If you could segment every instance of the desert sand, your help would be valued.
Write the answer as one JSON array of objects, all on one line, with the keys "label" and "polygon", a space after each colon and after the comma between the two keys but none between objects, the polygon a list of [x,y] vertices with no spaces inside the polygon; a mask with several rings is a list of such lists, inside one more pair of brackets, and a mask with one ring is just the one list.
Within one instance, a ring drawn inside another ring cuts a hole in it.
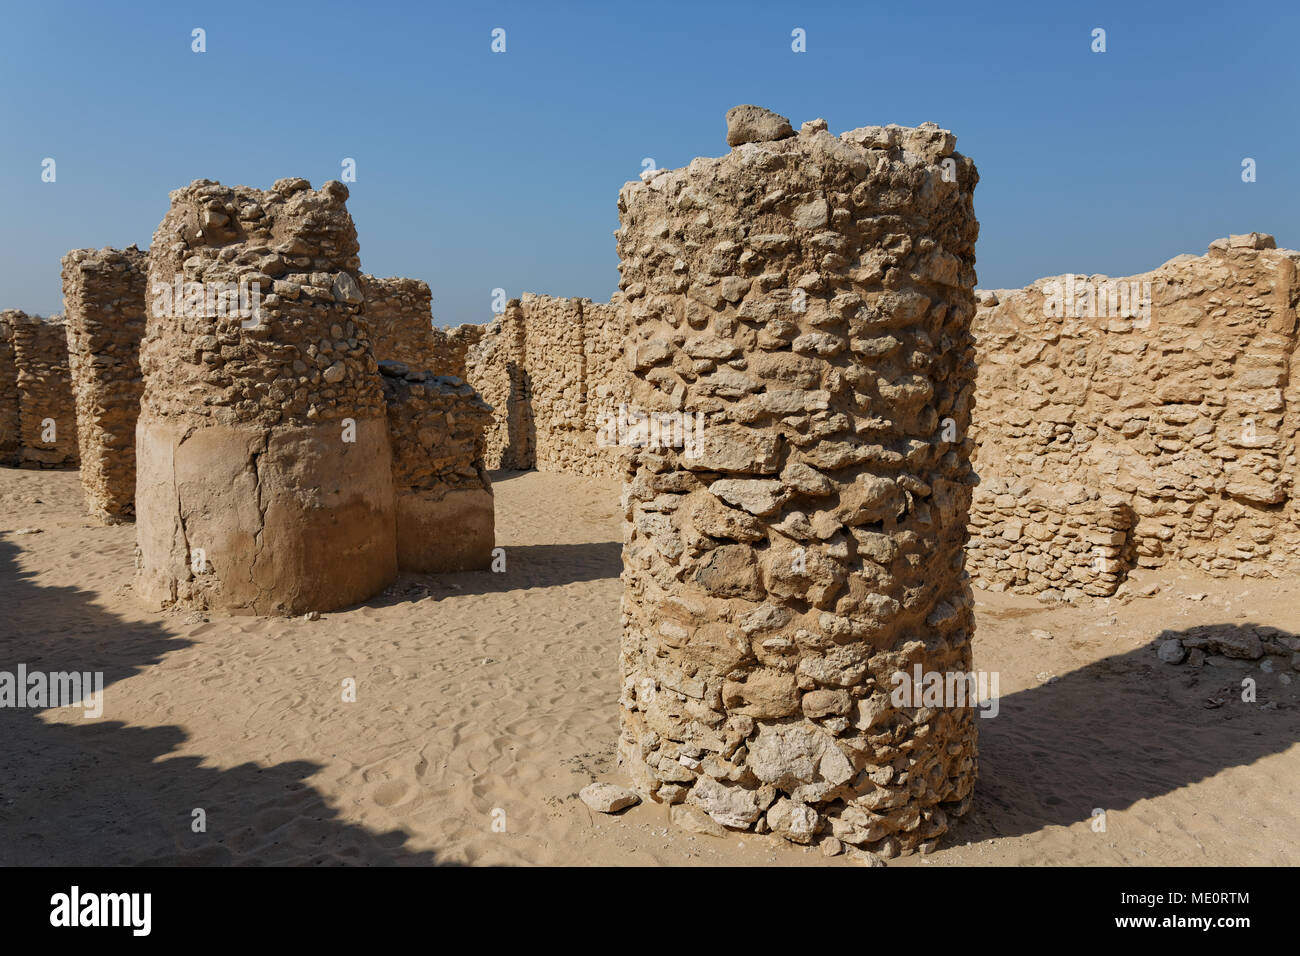
[{"label": "desert sand", "polygon": [[[495,472],[497,543],[506,549],[506,571],[403,577],[380,598],[315,620],[144,612],[131,592],[135,527],[100,526],[85,517],[77,473],[0,469],[0,668],[103,671],[105,715],[86,720],[80,708],[0,710],[0,865],[95,864],[862,865],[749,833],[714,838],[671,827],[665,806],[642,804],[614,817],[592,813],[576,796],[593,779],[624,782],[616,768],[621,523],[617,482],[531,472]],[[973,808],[932,855],[896,858],[889,865],[1300,864],[1300,675],[1275,656],[1271,674],[1257,662],[1211,657],[1203,667],[1163,664],[1156,655],[1157,640],[1208,625],[1230,631],[1261,625],[1296,631],[1297,586],[1290,581],[1224,579],[1168,570],[1132,572],[1132,589],[1159,588],[1153,597],[1096,599],[1079,606],[1045,606],[1032,597],[977,591],[976,669],[1000,674],[1000,713],[979,723],[979,776]],[[1241,701],[1242,678],[1258,682],[1257,701]],[[356,681],[356,702],[342,701],[347,678]],[[1093,808],[1105,809],[1105,833],[1094,829]],[[196,808],[206,815],[206,832],[191,829]]]}]

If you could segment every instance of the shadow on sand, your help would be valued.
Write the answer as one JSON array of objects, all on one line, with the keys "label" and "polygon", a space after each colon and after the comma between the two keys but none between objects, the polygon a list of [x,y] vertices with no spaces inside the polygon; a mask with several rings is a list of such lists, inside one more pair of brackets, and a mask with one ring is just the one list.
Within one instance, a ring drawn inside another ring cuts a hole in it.
[{"label": "shadow on sand", "polygon": [[[215,768],[192,756],[170,756],[187,737],[179,726],[133,727],[111,719],[113,685],[159,662],[164,655],[192,645],[155,624],[126,622],[93,604],[89,594],[74,588],[38,588],[17,565],[18,548],[9,540],[0,540],[0,603],[5,619],[0,628],[0,671],[16,673],[19,663],[31,670],[103,672],[105,718],[84,720],[81,707],[66,708],[57,723],[47,722],[40,709],[0,707],[0,865],[203,865],[242,864],[313,865],[347,863],[372,865],[437,863],[433,853],[407,851],[408,835],[398,830],[380,834],[345,821],[306,780],[322,767],[307,761]],[[36,640],[27,624],[43,617],[56,604],[70,625],[61,635]],[[194,808],[206,811],[206,833],[191,832]]]}]

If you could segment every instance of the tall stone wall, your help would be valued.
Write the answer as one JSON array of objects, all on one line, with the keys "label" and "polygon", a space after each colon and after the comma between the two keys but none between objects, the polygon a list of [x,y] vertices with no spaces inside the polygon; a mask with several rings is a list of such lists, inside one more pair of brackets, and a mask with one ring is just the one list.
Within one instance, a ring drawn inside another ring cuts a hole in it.
[{"label": "tall stone wall", "polygon": [[973,385],[974,165],[939,127],[868,127],[833,136],[816,120],[794,135],[785,119],[752,106],[728,113],[730,154],[626,185],[619,196],[621,285],[628,304],[632,402],[651,413],[700,412],[706,417],[698,451],[634,449],[626,488],[620,761],[640,788],[684,818],[701,813],[727,828],[768,830],[805,844],[828,836],[886,855],[928,848],[969,805],[975,774],[976,723],[970,706],[907,706],[891,696],[897,673],[967,674],[971,669],[972,597],[962,564],[972,473],[967,434]]},{"label": "tall stone wall", "polygon": [[[281,179],[268,191],[201,180],[171,193],[171,207],[155,234],[148,258],[150,296],[141,355],[144,390],[137,432],[137,526],[140,560],[137,589],[146,600],[271,614],[333,609],[364,600],[396,577],[395,504],[386,407],[363,308],[356,231],[346,207],[347,187],[333,181],[314,192],[305,179]],[[198,309],[163,309],[153,291],[159,284],[213,290],[239,283],[265,291],[257,315],[219,314],[201,300]]]},{"label": "tall stone wall", "polygon": [[19,461],[22,467],[33,468],[75,467],[78,463],[78,447],[76,405],[71,384],[67,338],[62,316],[40,317],[10,310],[7,314],[12,334],[19,412]]},{"label": "tall stone wall", "polygon": [[626,400],[629,374],[624,359],[624,321],[621,303],[598,304],[586,299],[549,297],[529,293],[508,302],[504,314],[483,329],[479,338],[467,351],[463,376],[476,387],[495,411],[487,439],[488,468],[536,468],[541,471],[599,477],[622,477],[617,448],[603,446],[600,433],[606,422]]},{"label": "tall stone wall", "polygon": [[21,444],[19,401],[17,382],[17,370],[13,346],[13,318],[17,313],[12,310],[0,311],[0,465],[17,464],[20,456]]},{"label": "tall stone wall", "polygon": [[1215,241],[1205,257],[1181,256],[1151,272],[1115,280],[1100,275],[1043,278],[1023,290],[985,292],[975,322],[979,369],[974,435],[981,483],[975,496],[968,564],[976,584],[1059,598],[1113,593],[1133,566],[1158,567],[1175,560],[1217,575],[1268,576],[1300,571],[1300,513],[1296,490],[1300,389],[1291,372],[1296,357],[1297,253],[1276,249],[1272,237],[1254,234]]},{"label": "tall stone wall", "polygon": [[127,249],[73,250],[63,257],[62,274],[67,340],[76,406],[82,482],[88,513],[110,523],[134,516],[135,470],[135,429],[143,386],[137,355],[145,326],[146,255],[133,245]]},{"label": "tall stone wall", "polygon": [[494,543],[494,510],[491,483],[483,463],[484,432],[491,419],[491,409],[471,387],[457,379],[409,369],[397,362],[380,362],[392,445],[396,505],[398,566],[403,570],[424,573],[481,569],[489,567]]}]

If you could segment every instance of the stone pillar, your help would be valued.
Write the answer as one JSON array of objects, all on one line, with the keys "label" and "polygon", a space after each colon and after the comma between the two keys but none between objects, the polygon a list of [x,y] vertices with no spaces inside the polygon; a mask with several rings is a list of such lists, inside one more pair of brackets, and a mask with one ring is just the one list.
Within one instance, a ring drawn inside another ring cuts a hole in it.
[{"label": "stone pillar", "polygon": [[483,464],[484,434],[491,421],[492,410],[469,385],[425,371],[414,371],[397,362],[380,362],[393,455],[396,502],[398,566],[402,570],[422,573],[473,570],[489,568],[494,542],[494,504],[491,483]]},{"label": "stone pillar", "polygon": [[620,761],[640,788],[684,820],[705,813],[725,827],[771,831],[802,844],[831,837],[886,856],[933,845],[969,802],[976,771],[976,714],[970,706],[930,706],[895,696],[895,674],[969,674],[974,619],[963,555],[972,476],[968,430],[973,383],[974,165],[939,127],[866,127],[833,137],[819,119],[794,134],[787,121],[754,106],[728,113],[730,154],[626,185],[620,196],[619,252],[628,312],[632,406],[652,415],[701,414],[696,447],[635,449],[626,491]]},{"label": "stone pillar", "polygon": [[64,257],[62,270],[67,338],[77,413],[82,482],[88,513],[108,523],[129,519],[134,515],[135,471],[135,430],[143,384],[137,356],[145,325],[146,256],[133,245],[125,250],[72,250]]},{"label": "stone pillar", "polygon": [[171,208],[156,232],[148,255],[147,333],[140,352],[145,391],[137,431],[137,524],[140,561],[137,589],[150,604],[181,603],[245,613],[289,614],[337,608],[364,600],[391,583],[396,574],[392,461],[381,385],[364,318],[355,227],[345,205],[347,187],[330,181],[317,192],[303,179],[282,179],[268,192],[200,180],[171,194]]},{"label": "stone pillar", "polygon": [[10,465],[18,463],[21,446],[20,433],[19,394],[17,384],[17,370],[13,347],[13,319],[18,314],[13,310],[0,311],[0,465]]},{"label": "stone pillar", "polygon": [[27,468],[75,467],[78,462],[78,447],[76,409],[70,381],[69,358],[63,316],[45,318],[12,311],[8,313],[13,336],[13,346],[19,409],[20,465]]}]

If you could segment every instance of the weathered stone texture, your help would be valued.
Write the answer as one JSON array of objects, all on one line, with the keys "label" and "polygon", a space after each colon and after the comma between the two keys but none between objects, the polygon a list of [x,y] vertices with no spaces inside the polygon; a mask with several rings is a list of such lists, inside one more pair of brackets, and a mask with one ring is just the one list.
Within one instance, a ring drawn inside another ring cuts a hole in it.
[{"label": "weathered stone texture", "polygon": [[458,378],[463,380],[467,378],[466,364],[468,351],[478,343],[484,333],[484,326],[473,324],[463,324],[453,328],[434,328],[429,369],[438,375]]},{"label": "weathered stone texture", "polygon": [[135,430],[143,387],[138,358],[145,327],[146,256],[133,245],[127,249],[73,250],[63,257],[62,273],[67,341],[76,407],[81,467],[80,475],[89,514],[109,523],[134,516],[135,470]]},{"label": "weathered stone texture", "polygon": [[393,454],[393,476],[396,499],[398,565],[403,571],[438,572],[488,568],[494,543],[494,513],[491,483],[483,464],[484,433],[491,420],[491,409],[471,387],[457,379],[414,370],[395,362],[380,362]]},{"label": "weathered stone texture", "polygon": [[0,311],[0,465],[18,464],[21,446],[19,395],[17,384],[17,369],[14,355],[12,318],[16,313],[12,310]]},{"label": "weathered stone texture", "polygon": [[[365,599],[391,582],[396,574],[394,495],[386,407],[364,315],[355,227],[344,203],[349,193],[343,184],[329,181],[317,192],[303,179],[283,179],[267,192],[200,180],[171,194],[172,206],[155,234],[148,258],[150,295],[141,359],[145,387],[137,430],[137,524],[141,563],[136,589],[149,601],[225,608],[236,612],[291,613],[340,607]],[[218,287],[242,281],[265,291],[258,317],[160,309],[153,289],[179,280]]]},{"label": "weathered stone texture", "polygon": [[79,458],[75,399],[72,392],[67,337],[62,316],[38,317],[11,310],[4,313],[12,335],[19,418],[19,462],[22,467],[37,468],[76,467]]},{"label": "weathered stone texture", "polygon": [[[976,464],[982,480],[973,504],[975,529],[967,557],[973,580],[982,586],[1060,598],[1113,593],[1131,566],[1158,567],[1177,560],[1217,575],[1269,576],[1300,571],[1300,512],[1295,491],[1300,393],[1290,374],[1296,351],[1297,263],[1300,253],[1275,249],[1271,237],[1254,234],[1215,241],[1205,257],[1181,256],[1149,273],[1117,280],[1098,275],[1043,278],[1024,290],[984,292],[974,325],[979,367],[975,422]],[[1066,516],[1088,496],[1110,503],[1105,514]],[[1094,559],[1083,561],[1081,541]]]},{"label": "weathered stone texture", "polygon": [[[631,403],[649,413],[702,412],[706,417],[698,456],[681,449],[632,449],[625,512],[620,761],[640,789],[659,801],[700,809],[724,828],[769,830],[799,843],[830,836],[888,856],[915,848],[926,850],[968,806],[975,777],[976,737],[973,708],[896,706],[890,695],[898,672],[969,673],[974,619],[963,559],[971,484],[968,431],[975,365],[969,326],[974,312],[975,165],[953,150],[955,137],[937,127],[868,127],[833,136],[816,120],[795,136],[742,144],[721,159],[702,159],[622,188],[618,242],[627,308]],[[944,420],[956,424],[956,438],[944,440]]]}]

